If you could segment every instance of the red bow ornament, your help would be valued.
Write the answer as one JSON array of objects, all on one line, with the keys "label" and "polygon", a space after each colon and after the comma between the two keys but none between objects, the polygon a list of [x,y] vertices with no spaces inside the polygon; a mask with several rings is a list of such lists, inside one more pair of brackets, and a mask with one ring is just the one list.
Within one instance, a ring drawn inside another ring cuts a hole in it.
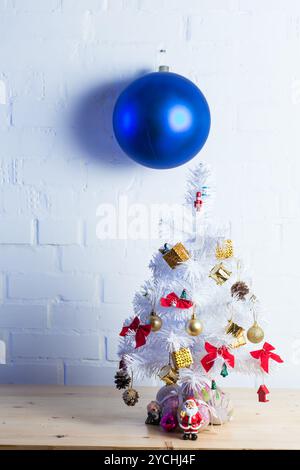
[{"label": "red bow ornament", "polygon": [[228,350],[224,345],[218,348],[214,346],[207,342],[205,344],[205,348],[208,354],[207,354],[201,359],[201,363],[207,373],[213,366],[215,361],[218,356],[222,357],[227,364],[231,367],[234,368],[235,359],[234,357]]},{"label": "red bow ornament", "polygon": [[283,363],[284,362],[279,355],[276,354],[271,351],[275,350],[275,348],[270,344],[266,342],[265,342],[262,349],[250,352],[251,356],[256,359],[259,359],[261,368],[267,373],[269,372],[269,359],[273,359],[275,361],[279,363]]},{"label": "red bow ornament", "polygon": [[129,330],[135,332],[135,338],[136,344],[135,348],[142,346],[146,343],[146,339],[148,335],[149,335],[151,330],[151,326],[150,324],[142,325],[141,326],[140,321],[137,315],[129,326],[124,326],[121,331],[119,335],[123,337],[127,335],[129,331]]},{"label": "red bow ornament", "polygon": [[193,306],[193,302],[189,300],[181,298],[180,298],[173,292],[166,296],[166,298],[161,298],[160,301],[161,306],[166,307],[173,307],[181,309],[188,309]]}]

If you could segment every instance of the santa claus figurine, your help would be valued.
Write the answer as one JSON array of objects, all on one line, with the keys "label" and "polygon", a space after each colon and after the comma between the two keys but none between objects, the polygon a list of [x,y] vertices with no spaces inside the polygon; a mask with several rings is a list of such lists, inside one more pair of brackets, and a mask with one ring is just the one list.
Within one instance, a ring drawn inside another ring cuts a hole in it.
[{"label": "santa claus figurine", "polygon": [[198,431],[201,425],[202,419],[200,412],[199,412],[197,404],[194,397],[189,397],[183,404],[180,412],[179,413],[178,420],[180,428],[184,431],[183,439],[189,439],[196,440],[197,438]]}]

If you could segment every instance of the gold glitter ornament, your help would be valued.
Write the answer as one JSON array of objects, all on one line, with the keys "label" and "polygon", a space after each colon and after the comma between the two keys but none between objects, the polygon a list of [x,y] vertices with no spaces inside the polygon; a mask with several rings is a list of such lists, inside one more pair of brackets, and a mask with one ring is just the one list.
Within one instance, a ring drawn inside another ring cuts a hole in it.
[{"label": "gold glitter ornament", "polygon": [[214,266],[210,272],[209,277],[210,277],[215,280],[218,285],[222,285],[223,284],[228,280],[232,273],[232,272],[227,269],[224,265],[223,263],[220,263],[215,266]]},{"label": "gold glitter ornament", "polygon": [[234,252],[233,249],[233,243],[231,239],[228,239],[224,241],[222,245],[221,246],[218,242],[215,253],[216,257],[216,258],[220,260],[225,259],[232,257],[233,257]]},{"label": "gold glitter ornament", "polygon": [[156,332],[160,330],[162,325],[162,321],[160,317],[154,312],[151,312],[149,320],[149,322],[151,326],[151,330],[152,332]]},{"label": "gold glitter ornament", "polygon": [[176,369],[184,368],[188,368],[192,363],[193,365],[193,360],[191,352],[189,348],[181,348],[178,350],[173,352],[172,355],[173,362]]},{"label": "gold glitter ornament", "polygon": [[253,325],[249,328],[247,332],[247,336],[248,340],[252,343],[260,343],[264,338],[264,332],[262,328],[260,327],[256,321],[254,321]]}]

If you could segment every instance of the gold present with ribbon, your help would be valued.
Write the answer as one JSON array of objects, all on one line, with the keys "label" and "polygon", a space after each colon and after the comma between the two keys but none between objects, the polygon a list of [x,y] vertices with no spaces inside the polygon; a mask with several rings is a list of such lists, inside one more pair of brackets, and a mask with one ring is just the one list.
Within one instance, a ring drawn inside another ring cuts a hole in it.
[{"label": "gold present with ribbon", "polygon": [[245,329],[235,323],[231,320],[229,320],[226,330],[226,334],[230,334],[235,338],[233,341],[230,345],[230,347],[234,349],[246,344],[246,340],[244,334]]},{"label": "gold present with ribbon", "polygon": [[191,352],[189,348],[181,348],[178,350],[173,352],[172,355],[173,362],[176,369],[184,368],[188,368],[192,363],[193,365],[193,360]]},{"label": "gold present with ribbon", "polygon": [[171,248],[167,250],[167,248],[161,249],[160,251],[163,255],[164,260],[166,261],[169,266],[173,269],[179,264],[186,261],[190,258],[189,252],[187,250],[181,242],[179,242]]},{"label": "gold present with ribbon", "polygon": [[214,266],[210,272],[209,277],[210,277],[215,280],[218,285],[222,285],[223,284],[228,280],[232,273],[232,272],[227,269],[224,265],[223,263],[220,263],[215,266]]},{"label": "gold present with ribbon", "polygon": [[217,245],[215,253],[217,259],[222,260],[222,259],[226,259],[232,257],[233,257],[234,252],[233,249],[233,243],[231,239],[228,239],[224,241],[222,245],[219,242]]},{"label": "gold present with ribbon", "polygon": [[165,385],[171,385],[176,383],[178,379],[178,374],[176,370],[169,364],[164,366],[163,366],[158,375],[159,375],[159,378],[167,384]]}]

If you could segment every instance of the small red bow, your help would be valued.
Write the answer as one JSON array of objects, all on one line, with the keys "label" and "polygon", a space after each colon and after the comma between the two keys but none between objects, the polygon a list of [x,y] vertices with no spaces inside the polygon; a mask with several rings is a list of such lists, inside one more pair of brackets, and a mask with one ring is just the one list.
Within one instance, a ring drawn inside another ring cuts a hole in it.
[{"label": "small red bow", "polygon": [[208,353],[208,354],[204,356],[201,360],[201,363],[207,373],[211,368],[212,368],[217,357],[217,356],[221,356],[226,362],[227,360],[227,364],[233,368],[234,367],[235,359],[234,357],[228,350],[224,345],[218,348],[214,346],[207,342],[205,344],[205,348]]},{"label": "small red bow", "polygon": [[127,335],[128,331],[130,330],[136,333],[135,336],[136,345],[135,348],[137,348],[145,344],[147,336],[149,335],[151,330],[151,326],[150,324],[142,325],[141,326],[140,321],[137,315],[129,326],[124,326],[121,331],[119,335],[123,337]]},{"label": "small red bow", "polygon": [[180,298],[173,292],[166,296],[166,298],[161,298],[160,301],[161,306],[166,307],[174,307],[182,309],[187,309],[193,306],[193,302],[189,300]]},{"label": "small red bow", "polygon": [[269,359],[273,359],[275,361],[279,363],[283,363],[284,362],[279,355],[276,354],[272,352],[271,351],[275,350],[275,346],[274,348],[270,343],[265,342],[262,349],[250,352],[251,356],[255,358],[256,359],[260,359],[260,364],[262,369],[267,373],[269,372]]}]

